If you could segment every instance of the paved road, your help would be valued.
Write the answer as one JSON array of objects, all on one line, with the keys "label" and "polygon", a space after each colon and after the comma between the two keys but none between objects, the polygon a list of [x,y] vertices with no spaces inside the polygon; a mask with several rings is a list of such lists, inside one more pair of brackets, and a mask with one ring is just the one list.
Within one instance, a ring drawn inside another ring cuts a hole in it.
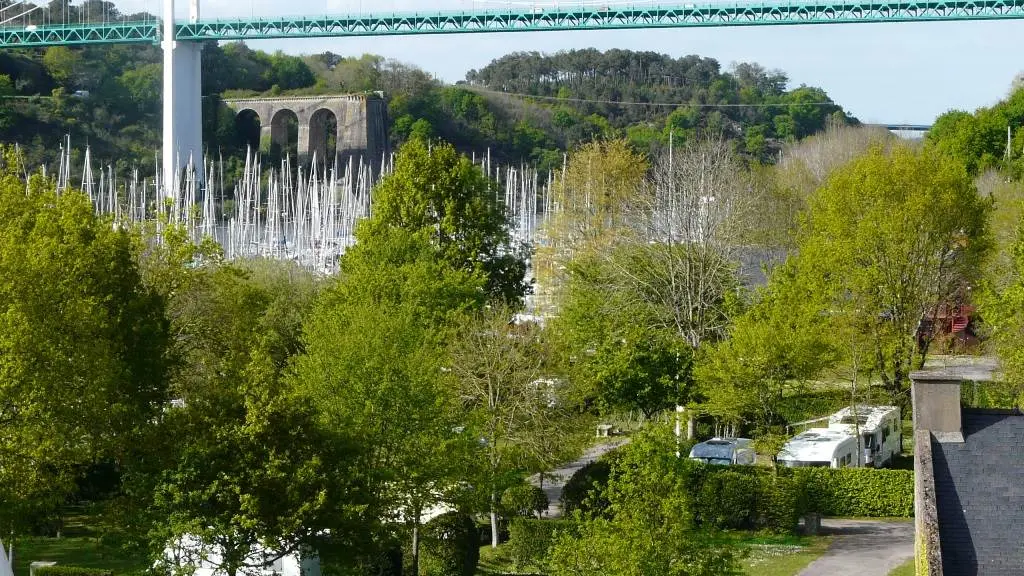
[{"label": "paved road", "polygon": [[[573,462],[565,464],[552,471],[545,473],[543,489],[549,500],[549,506],[546,517],[556,518],[561,516],[560,499],[563,487],[573,474],[587,464],[596,460],[605,453],[629,443],[630,439],[626,437],[622,437],[592,447],[586,450],[582,457]],[[539,475],[534,475],[527,480],[534,485],[539,485]]]},{"label": "paved road", "polygon": [[802,571],[798,576],[887,576],[890,571],[901,565],[914,556],[914,525],[912,521],[886,521],[822,519],[822,533],[834,535],[834,540],[827,552]]}]

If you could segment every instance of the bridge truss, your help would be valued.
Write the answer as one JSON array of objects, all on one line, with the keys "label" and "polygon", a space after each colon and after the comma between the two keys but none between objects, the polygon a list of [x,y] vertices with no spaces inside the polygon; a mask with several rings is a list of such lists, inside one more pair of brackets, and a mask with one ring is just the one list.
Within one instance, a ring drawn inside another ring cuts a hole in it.
[{"label": "bridge truss", "polygon": [[[180,41],[238,40],[511,32],[520,31],[608,30],[616,29],[829,24],[1024,19],[1024,0],[934,0],[889,2],[869,1],[838,2],[834,1],[805,2],[696,3],[660,5],[649,3],[603,7],[587,6],[508,11],[494,10],[369,14],[334,16],[221,19],[176,24],[176,39]],[[139,22],[121,21],[109,23],[0,27],[0,48],[147,42],[160,42],[160,21]]]}]

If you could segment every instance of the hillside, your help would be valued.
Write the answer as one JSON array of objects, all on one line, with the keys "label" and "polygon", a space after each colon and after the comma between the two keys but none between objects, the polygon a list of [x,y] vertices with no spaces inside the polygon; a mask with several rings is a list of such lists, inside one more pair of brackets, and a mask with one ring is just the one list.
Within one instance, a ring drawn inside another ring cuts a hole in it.
[{"label": "hillside", "polygon": [[[373,55],[349,58],[330,53],[301,57],[253,50],[240,42],[219,46],[211,42],[203,51],[204,140],[208,150],[234,165],[258,134],[253,126],[238,121],[219,101],[225,96],[307,94],[382,91],[388,99],[390,134],[395,145],[414,132],[425,132],[449,141],[464,152],[490,152],[497,162],[534,164],[543,170],[560,166],[565,150],[602,136],[626,136],[638,151],[649,152],[666,145],[671,132],[679,142],[705,130],[725,133],[749,158],[769,162],[782,142],[800,139],[821,130],[832,116],[846,123],[855,122],[819,88],[801,86],[790,90],[784,73],[742,63],[725,72],[714,59],[692,56],[677,58],[648,52],[580,50],[555,54],[514,53],[497,60],[453,86],[443,84],[415,67]],[[109,46],[10,51],[0,55],[0,125],[2,141],[21,144],[28,165],[54,165],[59,157],[58,143],[67,134],[78,152],[88,143],[97,163],[113,163],[121,174],[136,166],[148,173],[159,147],[161,83],[161,54],[156,46]]]}]

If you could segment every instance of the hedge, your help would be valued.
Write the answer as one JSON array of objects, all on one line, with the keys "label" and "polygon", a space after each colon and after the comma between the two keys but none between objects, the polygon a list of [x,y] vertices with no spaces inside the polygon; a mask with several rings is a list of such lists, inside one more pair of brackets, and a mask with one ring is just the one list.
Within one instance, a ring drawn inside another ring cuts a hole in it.
[{"label": "hedge", "polygon": [[816,468],[779,469],[749,466],[721,467],[688,461],[679,468],[693,515],[693,527],[747,530],[765,529],[782,532],[795,532],[801,516],[809,512],[816,512],[826,516],[863,517],[911,517],[913,513],[913,472],[908,470],[857,468],[832,469]]},{"label": "hedge", "polygon": [[60,565],[44,566],[36,568],[34,572],[38,576],[112,576],[113,572],[109,570]]},{"label": "hedge", "polygon": [[475,523],[470,516],[457,512],[449,512],[432,519],[424,528],[423,554],[421,572],[425,576],[474,576],[479,559],[479,534]]},{"label": "hedge", "polygon": [[516,518],[511,522],[509,548],[514,565],[517,569],[527,566],[543,567],[544,560],[557,532],[575,532],[576,524],[569,520],[542,520],[522,518]]},{"label": "hedge", "polygon": [[914,476],[911,470],[856,468],[833,469],[825,468],[802,468],[793,470],[794,476],[806,494],[808,511],[815,511],[827,516],[864,517],[912,517],[914,509]]},{"label": "hedge", "polygon": [[538,487],[526,483],[506,489],[501,498],[501,506],[509,516],[531,517],[538,516],[548,509],[549,501],[544,491]]},{"label": "hedge", "polygon": [[[607,459],[600,459],[587,464],[575,472],[564,486],[560,500],[563,514],[567,516],[576,510],[580,510],[586,513],[601,512],[607,507],[607,503],[599,494],[608,484],[613,464]],[[588,502],[591,491],[597,488],[596,499]]]}]

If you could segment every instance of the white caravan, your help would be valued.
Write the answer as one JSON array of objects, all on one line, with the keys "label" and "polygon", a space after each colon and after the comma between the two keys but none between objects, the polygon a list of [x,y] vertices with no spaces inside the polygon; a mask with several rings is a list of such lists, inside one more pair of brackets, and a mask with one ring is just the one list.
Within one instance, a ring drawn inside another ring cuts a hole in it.
[{"label": "white caravan", "polygon": [[694,445],[689,454],[690,459],[701,461],[708,464],[727,465],[753,465],[755,460],[755,452],[752,447],[750,439],[742,438],[716,438]]},{"label": "white caravan", "polygon": [[843,431],[829,428],[812,428],[790,439],[784,446],[777,456],[778,463],[787,467],[821,467],[840,468],[860,465],[858,457],[858,445],[856,437]]},{"label": "white caravan", "polygon": [[901,421],[899,408],[894,406],[876,406],[858,405],[855,412],[852,407],[844,408],[829,417],[829,429],[842,431],[854,436],[859,432],[861,438],[862,458],[863,466],[868,467],[872,466],[878,468],[891,463],[893,457],[901,452]]}]

